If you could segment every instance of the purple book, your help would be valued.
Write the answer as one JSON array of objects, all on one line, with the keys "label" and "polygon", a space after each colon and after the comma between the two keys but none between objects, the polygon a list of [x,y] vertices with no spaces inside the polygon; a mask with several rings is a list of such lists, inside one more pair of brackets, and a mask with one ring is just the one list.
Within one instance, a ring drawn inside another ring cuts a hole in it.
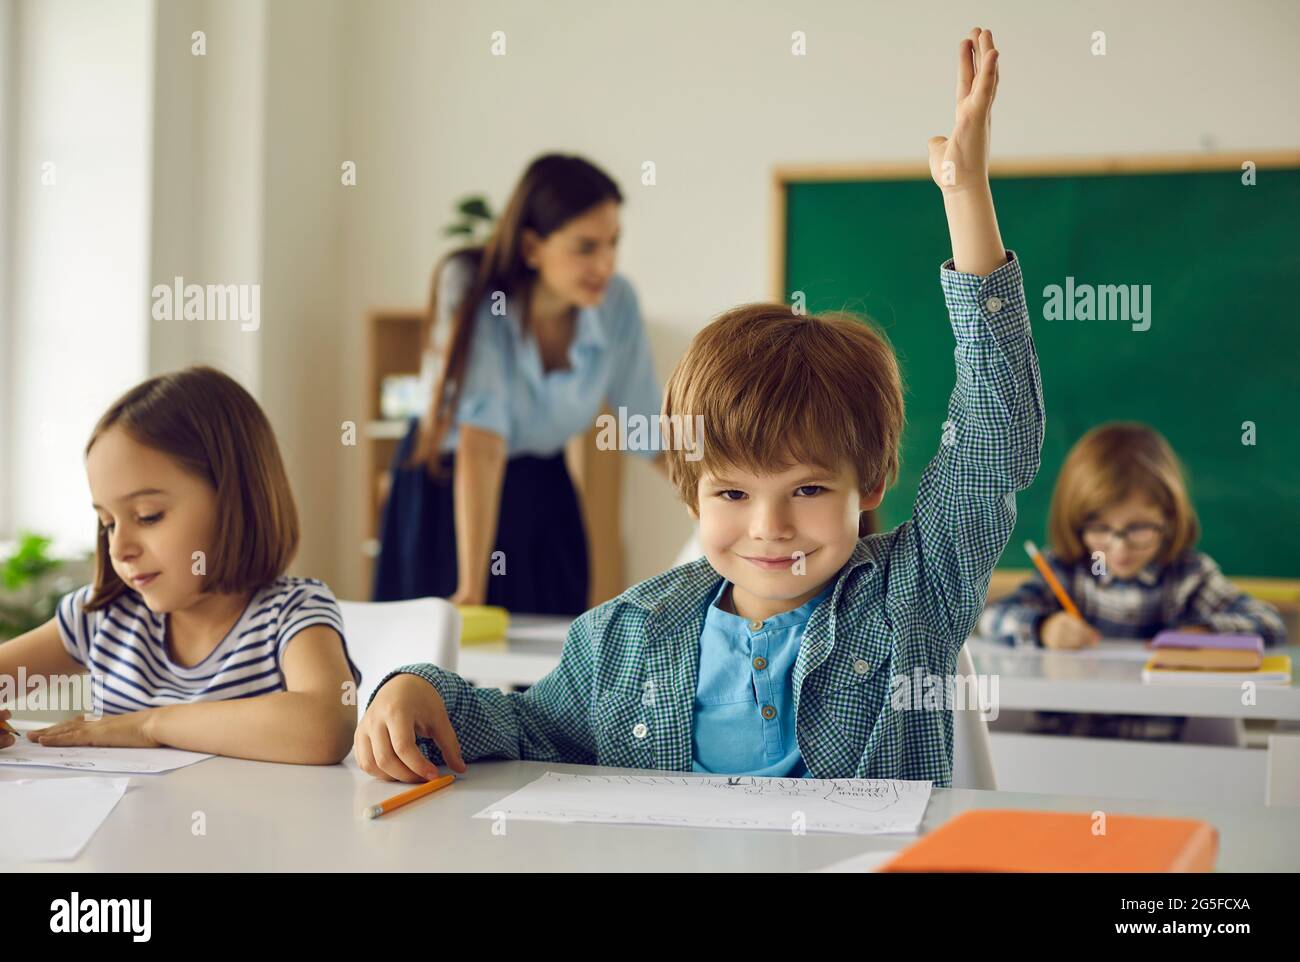
[{"label": "purple book", "polygon": [[1223,634],[1188,632],[1173,630],[1165,630],[1156,635],[1151,646],[1156,649],[1166,648],[1195,649],[1208,648],[1253,651],[1263,655],[1264,645],[1262,637],[1256,634]]}]

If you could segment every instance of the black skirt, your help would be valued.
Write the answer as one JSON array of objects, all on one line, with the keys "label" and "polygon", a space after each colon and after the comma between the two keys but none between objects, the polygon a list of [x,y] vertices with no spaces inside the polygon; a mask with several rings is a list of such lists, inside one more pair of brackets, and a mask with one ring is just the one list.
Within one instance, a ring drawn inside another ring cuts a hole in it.
[{"label": "black skirt", "polygon": [[[520,613],[578,615],[588,609],[588,559],[585,529],[576,493],[561,453],[551,457],[517,456],[507,461],[500,501],[498,524],[486,582],[486,603]],[[448,597],[459,587],[453,496],[454,454],[442,455],[443,476],[433,479],[423,467],[403,467],[418,437],[419,421],[413,418],[407,433],[398,448],[390,470],[391,486],[382,517],[373,595],[374,601],[389,601],[431,596]]]}]

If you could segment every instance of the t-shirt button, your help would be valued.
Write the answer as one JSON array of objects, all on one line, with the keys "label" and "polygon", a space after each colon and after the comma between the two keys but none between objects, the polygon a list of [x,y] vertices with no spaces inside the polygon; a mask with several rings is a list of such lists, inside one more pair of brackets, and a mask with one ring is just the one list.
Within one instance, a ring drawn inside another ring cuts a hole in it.
[{"label": "t-shirt button", "polygon": [[761,714],[764,719],[769,720],[773,719],[777,715],[777,711],[772,705],[764,705]]},{"label": "t-shirt button", "polygon": [[767,663],[765,658],[758,656],[753,659],[753,668],[760,671],[766,668]]},{"label": "t-shirt button", "polygon": [[750,629],[754,631],[759,631],[762,627],[764,623],[760,620],[752,620],[749,624]]},{"label": "t-shirt button", "polygon": [[853,670],[859,675],[867,673],[869,671],[870,667],[869,663],[864,659],[859,658],[854,661],[853,666]]},{"label": "t-shirt button", "polygon": [[638,739],[644,738],[648,733],[648,728],[646,724],[642,723],[637,723],[634,727],[632,733]]},{"label": "t-shirt button", "polygon": [[985,303],[986,308],[989,313],[998,313],[1001,309],[1003,305],[1003,301],[998,296],[990,296]]}]

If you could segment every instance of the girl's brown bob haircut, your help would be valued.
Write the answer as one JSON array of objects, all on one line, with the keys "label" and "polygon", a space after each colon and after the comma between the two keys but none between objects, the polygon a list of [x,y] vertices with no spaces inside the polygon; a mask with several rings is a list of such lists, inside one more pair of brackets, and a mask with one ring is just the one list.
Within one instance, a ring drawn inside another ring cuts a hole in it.
[{"label": "girl's brown bob haircut", "polygon": [[1137,494],[1144,496],[1163,511],[1167,527],[1158,562],[1166,565],[1194,546],[1199,536],[1199,524],[1189,497],[1181,464],[1165,438],[1147,425],[1134,422],[1111,422],[1091,429],[1072,447],[1062,466],[1053,492],[1048,523],[1048,540],[1053,551],[1065,564],[1073,564],[1092,556],[1080,538],[1083,525],[1096,514]]},{"label": "girl's brown bob haircut", "polygon": [[778,473],[800,463],[837,471],[846,463],[854,467],[863,493],[896,481],[899,467],[899,446],[904,423],[903,389],[896,358],[885,337],[865,320],[848,314],[802,315],[779,303],[756,303],[737,307],[719,316],[696,335],[667,384],[663,415],[694,423],[702,415],[702,456],[673,444],[666,452],[669,476],[683,502],[698,511],[698,483],[702,475],[723,473],[731,466],[756,474]]},{"label": "girl's brown bob haircut", "polygon": [[[106,431],[118,425],[136,442],[171,456],[186,470],[211,484],[218,496],[213,543],[220,548],[215,559],[209,559],[204,591],[216,593],[237,593],[259,588],[282,575],[295,555],[299,541],[298,516],[278,446],[268,419],[252,396],[231,377],[211,367],[197,366],[155,377],[132,388],[114,402],[95,425],[85,449],[86,455]],[[94,594],[86,610],[103,609],[128,590],[113,570],[106,534],[100,526],[96,536]]]}]

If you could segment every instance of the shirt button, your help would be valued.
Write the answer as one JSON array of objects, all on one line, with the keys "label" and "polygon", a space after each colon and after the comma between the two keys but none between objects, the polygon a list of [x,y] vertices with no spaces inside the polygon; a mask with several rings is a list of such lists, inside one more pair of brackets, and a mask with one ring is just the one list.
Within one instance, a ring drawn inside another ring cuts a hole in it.
[{"label": "shirt button", "polygon": [[1003,301],[998,296],[990,296],[985,303],[986,308],[989,313],[998,313],[1001,309],[1003,305]]},{"label": "shirt button", "polygon": [[638,740],[646,737],[649,728],[643,723],[637,723],[633,729],[633,734]]},{"label": "shirt button", "polygon": [[756,631],[761,629],[764,623],[760,620],[751,620],[749,626],[752,630]]},{"label": "shirt button", "polygon": [[762,656],[753,658],[753,665],[755,669],[760,671],[764,669],[767,664],[766,660]]},{"label": "shirt button", "polygon": [[777,711],[772,705],[764,705],[761,712],[763,718],[767,720],[773,719],[777,715]]},{"label": "shirt button", "polygon": [[854,672],[860,675],[868,672],[870,668],[869,664],[866,660],[859,658],[854,661],[853,666]]}]

